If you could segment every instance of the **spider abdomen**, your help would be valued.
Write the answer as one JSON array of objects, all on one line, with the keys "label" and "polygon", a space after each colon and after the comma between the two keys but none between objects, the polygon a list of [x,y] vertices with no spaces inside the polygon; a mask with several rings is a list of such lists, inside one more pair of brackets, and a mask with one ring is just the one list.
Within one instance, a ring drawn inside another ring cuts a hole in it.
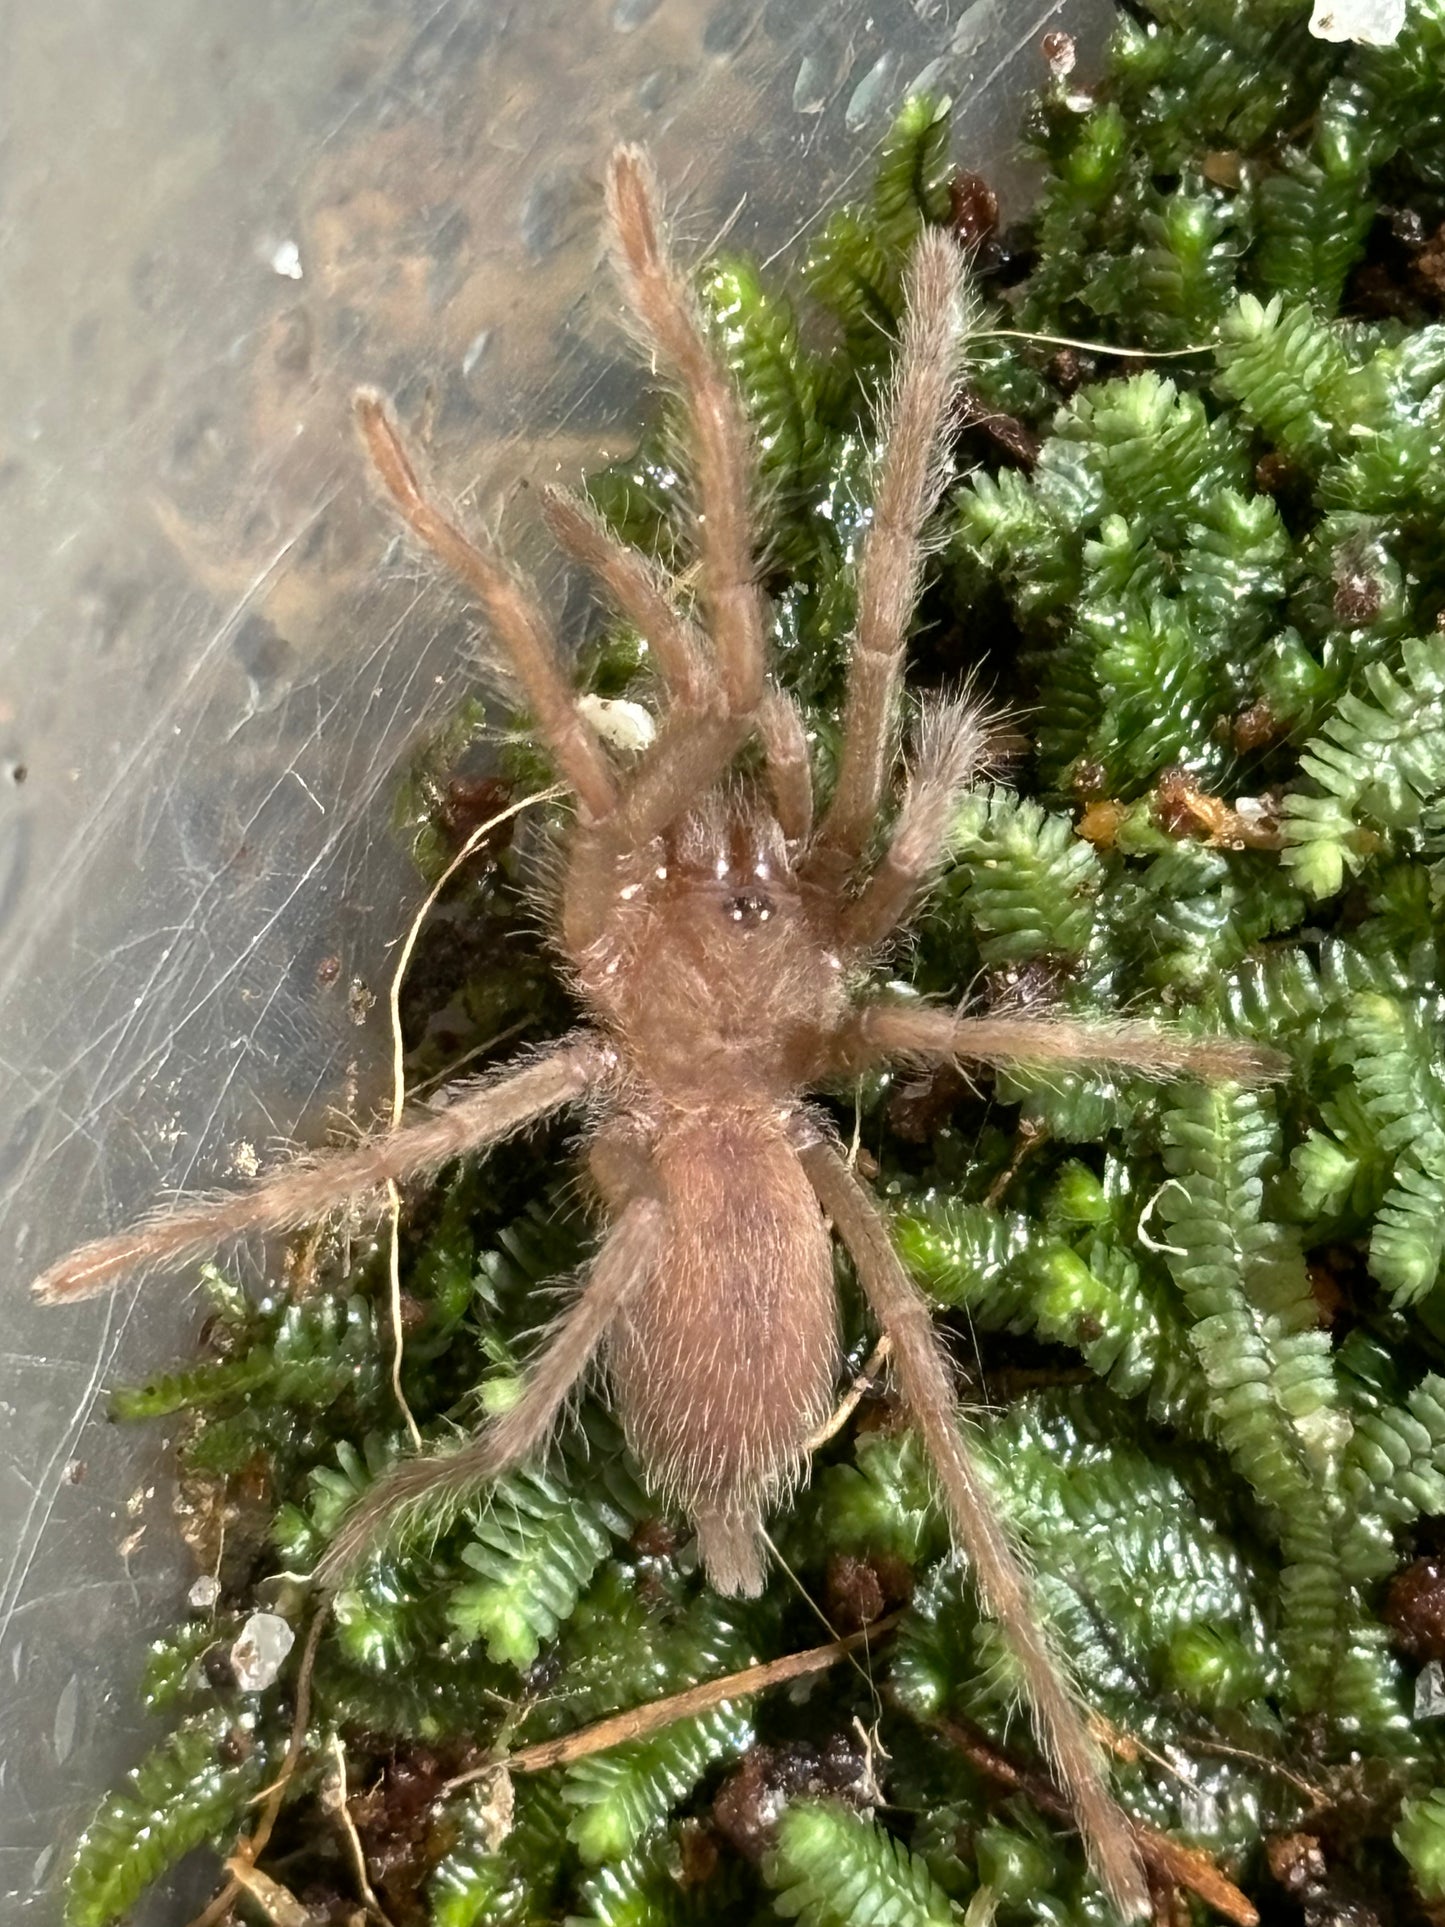
[{"label": "spider abdomen", "polygon": [[765,1511],[802,1472],[809,1439],[830,1410],[837,1369],[838,1335],[829,1232],[810,1186],[775,1117],[740,1118],[697,1115],[664,1126],[652,1152],[667,1214],[667,1229],[656,1266],[618,1321],[609,1344],[609,1364],[625,1434],[652,1483],[684,1507],[697,1529],[700,1554],[713,1586],[725,1593],[756,1593],[763,1581],[762,1528]]}]

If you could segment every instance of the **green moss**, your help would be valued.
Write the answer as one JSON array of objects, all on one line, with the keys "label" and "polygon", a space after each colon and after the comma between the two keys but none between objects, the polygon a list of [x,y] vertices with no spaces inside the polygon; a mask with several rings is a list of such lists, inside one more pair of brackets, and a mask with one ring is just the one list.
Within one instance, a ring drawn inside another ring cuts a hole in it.
[{"label": "green moss", "polygon": [[[1051,83],[1028,122],[1045,174],[1025,277],[979,284],[987,323],[1086,336],[1092,356],[1001,337],[978,343],[977,394],[1038,438],[1032,465],[965,434],[926,580],[914,681],[948,687],[973,674],[1021,717],[1030,746],[960,809],[949,868],[899,969],[933,997],[977,995],[1254,1035],[1289,1053],[1294,1075],[1273,1094],[1076,1075],[998,1075],[985,1089],[872,1081],[845,1106],[916,1274],[981,1388],[975,1434],[1000,1498],[1028,1542],[1057,1638],[1090,1703],[1143,1746],[1117,1765],[1117,1794],[1137,1816],[1204,1849],[1270,1918],[1285,1907],[1262,1845],[1305,1826],[1321,1834],[1325,1907],[1363,1891],[1387,1927],[1445,1893],[1445,1731],[1414,1716],[1414,1669],[1382,1618],[1389,1579],[1418,1551],[1438,1551],[1445,1506],[1445,653],[1445,325],[1405,237],[1445,221],[1445,4],[1415,0],[1395,48],[1330,47],[1308,35],[1306,0],[1152,0],[1121,15],[1100,86]],[[517,1782],[512,1829],[491,1793],[454,1794],[388,1858],[384,1900],[398,1927],[502,1927],[511,1922],[905,1921],[1106,1922],[1075,1841],[958,1744],[966,1725],[1038,1772],[1006,1655],[951,1550],[917,1440],[877,1397],[821,1452],[810,1483],[771,1528],[784,1557],[762,1599],[739,1607],[706,1591],[679,1521],[657,1516],[604,1412],[587,1404],[551,1461],[459,1516],[430,1519],[343,1593],[317,1654],[311,1744],[343,1734],[354,1788],[401,1764],[441,1785],[451,1771],[814,1642],[813,1600],[907,1600],[895,1633],[813,1680]],[[117,1400],[126,1415],[197,1414],[182,1451],[193,1488],[270,1526],[231,1546],[217,1621],[185,1625],[151,1655],[147,1703],[178,1725],[86,1834],[71,1880],[71,1921],[104,1927],[187,1847],[234,1833],[291,1720],[284,1682],[247,1706],[255,1751],[229,1764],[234,1697],[207,1659],[270,1572],[312,1564],[346,1502],[399,1451],[384,1277],[331,1264],[313,1297],[250,1308],[215,1275],[210,1355]],[[923,224],[951,218],[948,115],[922,100],[901,112],[867,198],[830,216],[792,288],[739,259],[706,265],[698,287],[757,423],[773,516],[768,549],[778,671],[804,704],[826,782],[854,598],[849,560],[868,512],[875,396],[887,374],[907,247]],[[414,1209],[403,1249],[407,1399],[428,1439],[451,1439],[508,1396],[550,1288],[585,1261],[590,1233],[567,1192],[561,1135],[452,1175]],[[492,935],[458,971],[428,965],[409,1029],[414,1077],[446,1068],[426,1020],[443,1003],[476,1031],[555,1035],[571,1018],[527,921],[520,868],[505,850],[450,906]],[[666,414],[634,458],[591,483],[607,518],[668,562],[686,552]],[[477,731],[470,712],[412,776],[399,809],[428,876],[444,862],[443,771]],[[284,1877],[345,1883],[333,1823],[304,1779],[275,1848]],[[615,632],[589,658],[597,687],[624,694],[639,666],[635,638]],[[1154,367],[1110,357],[1108,344],[1196,352]],[[845,1276],[844,1318],[860,1361],[868,1338]]]}]

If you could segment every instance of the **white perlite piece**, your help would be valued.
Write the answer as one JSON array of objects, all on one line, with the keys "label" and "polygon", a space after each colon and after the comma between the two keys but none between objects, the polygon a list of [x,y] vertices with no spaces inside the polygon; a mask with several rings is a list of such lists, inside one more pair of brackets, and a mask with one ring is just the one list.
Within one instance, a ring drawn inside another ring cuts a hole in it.
[{"label": "white perlite piece", "polygon": [[273,1683],[295,1642],[295,1634],[286,1620],[274,1613],[258,1612],[248,1618],[231,1650],[231,1660],[238,1684],[244,1692],[260,1692]]},{"label": "white perlite piece", "polygon": [[205,1612],[215,1606],[220,1594],[219,1580],[211,1575],[203,1575],[194,1582],[187,1596],[188,1604],[192,1611]]},{"label": "white perlite piece", "polygon": [[1338,42],[1350,41],[1373,46],[1393,45],[1405,24],[1408,0],[1316,0],[1308,27],[1312,35],[1327,41]]},{"label": "white perlite piece", "polygon": [[1440,1661],[1432,1660],[1425,1666],[1417,1677],[1415,1690],[1414,1717],[1417,1722],[1442,1717],[1445,1713],[1445,1680]]},{"label": "white perlite piece", "polygon": [[652,713],[641,704],[624,699],[606,699],[587,692],[577,699],[577,708],[613,748],[624,754],[637,754],[649,747],[656,738],[656,726]]}]

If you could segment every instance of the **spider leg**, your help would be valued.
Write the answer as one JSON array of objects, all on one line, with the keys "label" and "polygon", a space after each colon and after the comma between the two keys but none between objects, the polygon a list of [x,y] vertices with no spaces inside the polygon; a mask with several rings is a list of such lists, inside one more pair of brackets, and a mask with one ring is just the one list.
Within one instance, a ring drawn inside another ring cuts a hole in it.
[{"label": "spider leg", "polygon": [[1250,1083],[1281,1078],[1289,1071],[1288,1059],[1262,1045],[1224,1037],[1200,1037],[1138,1021],[1083,1021],[1066,1017],[964,1016],[936,1007],[879,1001],[854,1010],[839,1040],[838,1067],[850,1074],[890,1059],[959,1060],[999,1065],[1075,1065],[1099,1063],[1162,1078],[1182,1074]]},{"label": "spider leg", "polygon": [[816,1134],[797,1151],[822,1206],[852,1258],[860,1284],[884,1333],[890,1338],[901,1392],[926,1445],[955,1533],[970,1562],[984,1607],[999,1622],[1019,1663],[1038,1732],[1071,1805],[1095,1873],[1124,1919],[1148,1918],[1150,1907],[1148,1888],[1130,1822],[1109,1791],[1104,1764],[1049,1639],[1039,1622],[1034,1590],[1009,1531],[971,1457],[961,1432],[952,1373],[926,1301],[906,1275],[879,1207],[832,1146]]},{"label": "spider leg", "polygon": [[599,579],[617,610],[644,638],[670,701],[691,711],[707,707],[716,700],[716,680],[703,638],[694,624],[679,612],[664,578],[644,555],[615,537],[589,503],[566,490],[549,486],[542,491],[542,511],[555,540],[571,557]]},{"label": "spider leg", "polygon": [[726,770],[745,743],[753,725],[751,717],[713,711],[694,715],[677,709],[665,721],[653,746],[640,760],[616,812],[600,831],[617,854],[642,846],[675,822]]},{"label": "spider leg", "polygon": [[795,700],[780,688],[769,688],[758,711],[757,726],[763,749],[765,770],[777,820],[788,842],[805,843],[812,830],[814,801],[811,766],[801,710]]},{"label": "spider leg", "polygon": [[[660,759],[682,773],[640,782],[632,817],[618,834],[646,835],[668,808],[675,785],[689,798],[696,788],[698,766],[720,771],[746,738],[744,729],[708,727],[727,713],[701,632],[678,609],[667,584],[647,558],[615,537],[588,503],[567,491],[549,487],[542,492],[544,516],[560,547],[600,579],[613,605],[645,639],[674,712],[662,732],[668,745]],[[806,740],[797,704],[781,690],[769,688],[755,717],[775,809],[788,840],[805,841],[812,825],[812,787]],[[670,742],[690,725],[696,741],[686,758],[673,755]]]},{"label": "spider leg", "polygon": [[921,566],[920,532],[944,485],[943,437],[966,328],[963,255],[947,234],[936,230],[920,239],[908,271],[905,315],[895,378],[885,413],[883,456],[872,521],[859,563],[857,633],[849,665],[840,765],[835,791],[817,838],[811,871],[818,882],[836,887],[861,860],[876,821],[896,743],[896,716],[908,627],[917,597]]},{"label": "spider leg", "polygon": [[735,386],[703,332],[694,302],[662,239],[657,192],[650,165],[640,149],[624,145],[614,151],[608,170],[607,201],[622,284],[634,313],[658,353],[679,381],[687,404],[695,453],[702,597],[726,706],[733,714],[753,716],[763,698],[765,686],[765,622],[753,551],[750,503],[753,462],[751,440]]},{"label": "spider leg", "polygon": [[660,1243],[664,1209],[656,1199],[644,1197],[629,1203],[616,1220],[580,1294],[552,1329],[550,1339],[530,1370],[518,1402],[457,1449],[402,1461],[384,1474],[346,1514],[313,1576],[327,1592],[341,1587],[383,1536],[423,1515],[433,1520],[462,1506],[513,1467],[542,1451],[567,1401],[626,1300],[648,1276]]},{"label": "spider leg", "polygon": [[617,792],[613,771],[598,736],[579,711],[575,692],[560,666],[547,625],[529,594],[510,572],[469,539],[422,488],[388,409],[377,394],[363,390],[356,395],[355,406],[361,433],[374,468],[409,529],[476,594],[521,685],[538,727],[562,775],[589,816],[601,819],[615,806]]},{"label": "spider leg", "polygon": [[921,716],[916,730],[913,764],[887,850],[858,897],[844,907],[841,919],[842,940],[849,948],[870,949],[881,943],[901,922],[921,888],[942,861],[958,798],[976,776],[987,749],[986,716],[980,707],[964,698],[930,705]]},{"label": "spider leg", "polygon": [[456,1157],[474,1153],[582,1096],[604,1075],[610,1060],[604,1045],[584,1035],[522,1068],[460,1086],[452,1104],[393,1131],[366,1139],[352,1149],[322,1154],[293,1163],[248,1190],[182,1202],[122,1232],[85,1244],[45,1271],[31,1289],[43,1303],[66,1302],[95,1295],[138,1267],[157,1265],[173,1268],[203,1259],[229,1239],[251,1231],[284,1232],[317,1220],[344,1200],[392,1181],[402,1182],[428,1174]]},{"label": "spider leg", "polygon": [[782,806],[798,821],[810,816],[796,763],[807,752],[780,699],[769,702],[766,685],[764,611],[754,558],[749,504],[753,457],[750,434],[733,381],[703,332],[693,299],[662,239],[657,193],[649,164],[639,149],[621,146],[611,158],[606,195],[621,279],[634,314],[684,390],[695,449],[698,497],[697,536],[703,605],[708,619],[713,661],[700,658],[695,629],[682,623],[655,574],[564,498],[552,496],[547,511],[560,541],[596,568],[610,594],[649,637],[663,638],[658,660],[676,701],[656,743],[635,771],[621,806],[607,826],[606,839],[619,853],[660,833],[721,777],[755,728],[763,728],[765,758]]}]

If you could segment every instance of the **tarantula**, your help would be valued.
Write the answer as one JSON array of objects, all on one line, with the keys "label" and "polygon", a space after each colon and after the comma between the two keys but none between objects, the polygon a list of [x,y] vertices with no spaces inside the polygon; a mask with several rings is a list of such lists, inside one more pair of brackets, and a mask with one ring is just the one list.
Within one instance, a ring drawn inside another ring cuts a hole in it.
[{"label": "tarantula", "polygon": [[[644,154],[626,146],[612,156],[606,184],[612,241],[629,308],[684,397],[694,460],[698,616],[642,556],[620,544],[580,500],[553,490],[544,503],[550,530],[647,641],[663,710],[656,740],[628,767],[614,758],[576,698],[540,611],[523,582],[459,528],[420,483],[383,401],[366,391],[356,399],[361,433],[378,477],[405,523],[477,596],[576,809],[555,896],[555,944],[590,1023],[558,1044],[455,1090],[448,1106],[348,1150],[301,1160],[239,1195],[188,1202],[63,1258],[35,1286],[51,1302],[87,1296],[138,1264],[189,1262],[238,1232],[298,1228],[352,1195],[435,1172],[568,1105],[588,1109],[587,1168],[607,1230],[585,1283],[531,1368],[520,1402],[457,1449],[400,1462],[354,1505],[317,1570],[323,1589],[340,1585],[388,1526],[426,1501],[466,1498],[541,1449],[593,1358],[603,1359],[628,1443],[647,1473],[690,1517],[707,1577],[721,1592],[754,1594],[763,1584],[764,1514],[803,1475],[812,1436],[832,1403],[840,1355],[830,1239],[839,1238],[892,1352],[898,1382],[985,1605],[1012,1642],[1038,1731],[1070,1799],[1095,1870],[1123,1915],[1147,1912],[1148,1892],[1129,1823],[1111,1797],[1102,1760],[1038,1617],[1028,1576],[960,1432],[952,1373],[926,1304],[900,1264],[885,1216],[806,1093],[888,1062],[1089,1063],[1253,1079],[1273,1068],[1255,1047],[1130,1024],[959,1014],[870,988],[870,968],[941,864],[954,805],[981,765],[987,730],[979,706],[961,697],[924,708],[881,858],[868,861],[898,755],[903,657],[920,578],[921,532],[946,480],[945,437],[967,334],[963,259],[947,233],[928,233],[913,253],[895,378],[884,409],[873,516],[857,568],[857,613],[836,782],[818,821],[804,724],[793,701],[771,681],[750,503],[755,462],[741,403],[662,239],[655,188]],[[744,781],[734,765],[754,745],[762,775]]]}]

